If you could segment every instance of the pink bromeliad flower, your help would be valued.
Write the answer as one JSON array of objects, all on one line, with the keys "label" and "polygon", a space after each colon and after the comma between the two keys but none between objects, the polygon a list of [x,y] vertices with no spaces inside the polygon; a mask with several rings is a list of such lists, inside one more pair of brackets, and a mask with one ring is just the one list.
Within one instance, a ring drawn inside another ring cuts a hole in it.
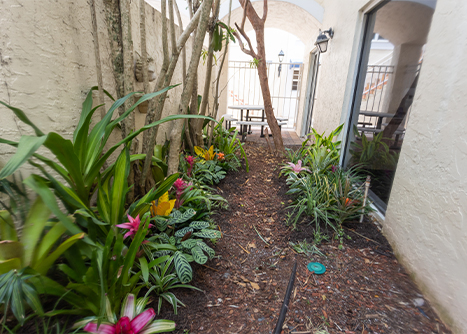
[{"label": "pink bromeliad flower", "polygon": [[[127,215],[129,220],[129,222],[117,225],[116,226],[124,229],[128,229],[129,231],[124,235],[124,239],[128,237],[129,236],[131,236],[131,238],[135,238],[134,237],[138,231],[141,222],[138,214],[136,218],[134,218],[129,215]],[[153,226],[155,226],[151,224],[149,224],[149,228]]]},{"label": "pink bromeliad flower", "polygon": [[[89,333],[100,334],[147,334],[160,333],[172,331],[175,329],[175,324],[173,321],[165,320],[154,320],[156,314],[155,313],[154,309],[150,308],[142,312],[142,307],[136,305],[135,295],[131,294],[128,294],[122,306],[121,315],[120,319],[115,324],[109,323],[101,323],[99,327],[96,321],[89,322],[84,326],[83,330]],[[109,316],[116,319],[115,314]],[[145,303],[142,303],[144,308]]]},{"label": "pink bromeliad flower", "polygon": [[311,172],[308,168],[302,167],[302,161],[300,160],[298,160],[297,164],[294,164],[291,162],[288,163],[289,166],[292,167],[292,171],[296,173],[301,173],[299,172],[304,171]]},{"label": "pink bromeliad flower", "polygon": [[186,188],[188,187],[188,185],[182,178],[178,178],[174,183],[173,185],[175,189],[176,193],[176,201],[175,206],[177,209],[182,205],[183,201],[180,200],[181,196]]},{"label": "pink bromeliad flower", "polygon": [[191,173],[194,166],[195,160],[196,159],[192,156],[187,156],[185,159],[189,165],[189,167],[187,171],[188,178],[189,177],[191,177]]}]

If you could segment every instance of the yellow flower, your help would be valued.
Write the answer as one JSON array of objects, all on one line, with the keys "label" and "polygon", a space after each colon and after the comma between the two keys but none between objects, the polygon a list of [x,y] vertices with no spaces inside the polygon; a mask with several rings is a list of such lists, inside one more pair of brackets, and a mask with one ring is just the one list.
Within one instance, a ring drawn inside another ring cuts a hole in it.
[{"label": "yellow flower", "polygon": [[159,198],[156,206],[156,201],[153,201],[151,207],[151,212],[152,216],[169,216],[172,211],[174,207],[176,201],[175,199],[171,200],[169,200],[169,196],[167,191],[166,193]]},{"label": "yellow flower", "polygon": [[215,156],[213,145],[208,149],[210,150],[207,150],[201,147],[197,146],[194,147],[195,153],[202,158],[207,161],[209,160],[213,160]]}]

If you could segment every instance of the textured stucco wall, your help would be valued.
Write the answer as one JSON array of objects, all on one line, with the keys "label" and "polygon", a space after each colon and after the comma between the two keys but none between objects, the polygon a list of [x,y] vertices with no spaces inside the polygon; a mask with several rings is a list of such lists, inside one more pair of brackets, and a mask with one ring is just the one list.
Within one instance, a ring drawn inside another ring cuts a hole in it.
[{"label": "textured stucco wall", "polygon": [[450,323],[456,333],[467,333],[467,224],[465,220],[467,213],[467,135],[465,131],[467,103],[466,90],[467,66],[465,59],[467,48],[467,3],[462,1],[447,0],[438,1],[427,42],[424,62],[414,101],[390,199],[384,227],[384,231],[398,255],[425,293],[436,306],[442,318]]},{"label": "textured stucco wall", "polygon": [[[321,63],[319,85],[316,97],[317,100],[313,112],[313,126],[320,133],[324,132],[328,133],[345,121],[348,114],[353,82],[356,70],[357,51],[362,27],[363,13],[359,10],[368,2],[364,0],[342,1],[334,0],[327,0],[324,4],[325,12],[322,26],[324,30],[332,27],[335,32],[334,37],[329,43],[327,52],[320,56]],[[314,36],[315,41],[317,36]]]},{"label": "textured stucco wall", "polygon": [[[82,103],[91,86],[97,85],[89,3],[85,0],[60,2],[53,0],[32,1],[2,0],[0,6],[0,99],[25,111],[29,118],[45,132],[54,131],[69,139],[79,119]],[[147,44],[148,54],[155,59],[156,74],[160,71],[162,60],[162,52],[160,30],[161,14],[146,3]],[[97,1],[98,26],[101,57],[105,88],[115,97],[114,81],[109,57],[110,49],[102,2]],[[0,107],[1,122],[0,129],[0,137],[18,141],[21,134],[32,133],[29,127],[20,122],[7,108]],[[134,50],[140,53],[139,16],[138,1],[132,1],[132,30]],[[176,112],[181,86],[171,91],[165,105],[163,116]],[[6,145],[0,145],[0,168],[15,151]],[[162,141],[165,137],[165,132],[172,128],[169,123],[162,125],[157,141]],[[182,83],[180,59],[172,83]],[[144,125],[145,115],[136,111],[136,126]],[[200,64],[199,82],[201,88],[204,83],[204,69]],[[134,90],[142,90],[142,83],[137,83]],[[191,42],[189,40],[187,54],[189,60]],[[112,101],[106,99],[107,109]],[[116,134],[114,140],[120,139],[120,135]],[[153,90],[155,81],[150,84]]]}]

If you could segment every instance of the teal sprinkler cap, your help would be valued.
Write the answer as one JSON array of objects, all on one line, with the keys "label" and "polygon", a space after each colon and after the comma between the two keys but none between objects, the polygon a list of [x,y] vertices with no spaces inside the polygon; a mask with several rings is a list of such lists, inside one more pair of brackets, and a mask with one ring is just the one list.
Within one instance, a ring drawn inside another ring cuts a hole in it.
[{"label": "teal sprinkler cap", "polygon": [[316,274],[320,275],[325,273],[326,271],[326,270],[325,266],[320,263],[316,262],[310,262],[307,266],[308,270],[315,273]]}]

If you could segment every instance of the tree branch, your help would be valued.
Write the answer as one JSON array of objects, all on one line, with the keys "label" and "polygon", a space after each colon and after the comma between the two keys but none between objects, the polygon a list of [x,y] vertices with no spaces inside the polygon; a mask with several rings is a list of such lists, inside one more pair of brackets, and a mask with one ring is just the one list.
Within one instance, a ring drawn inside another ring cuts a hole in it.
[{"label": "tree branch", "polygon": [[264,25],[265,22],[267,17],[268,9],[268,0],[264,0],[263,5],[263,17],[262,19]]},{"label": "tree branch", "polygon": [[[236,36],[240,46],[241,50],[245,53],[253,57],[253,58],[257,58],[257,56],[253,49],[251,42],[249,38],[243,30],[235,23],[235,27],[236,26],[238,31],[235,31],[234,34]],[[246,49],[241,38],[242,35],[248,43],[250,49]],[[239,32],[241,33],[241,37],[240,35],[238,32]]]}]

